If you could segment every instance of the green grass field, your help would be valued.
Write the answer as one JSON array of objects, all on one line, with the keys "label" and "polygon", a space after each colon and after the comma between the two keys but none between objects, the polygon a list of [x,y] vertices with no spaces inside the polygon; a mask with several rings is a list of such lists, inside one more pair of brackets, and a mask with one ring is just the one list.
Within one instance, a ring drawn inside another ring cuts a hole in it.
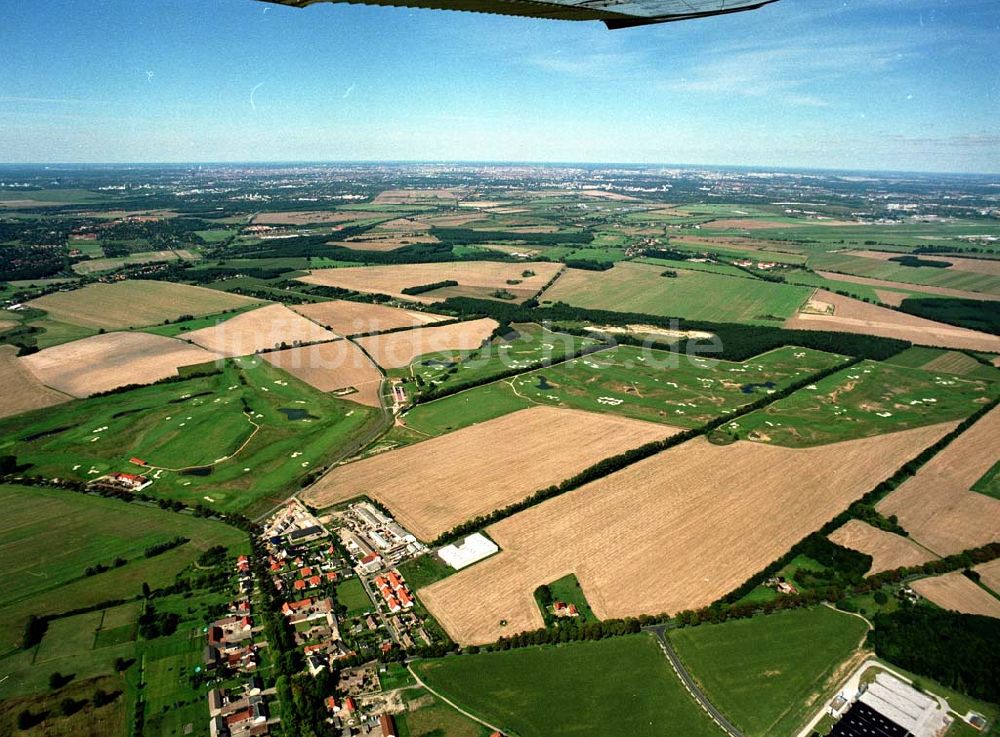
[{"label": "green grass field", "polygon": [[561,277],[543,297],[544,301],[562,301],[579,307],[680,317],[696,320],[758,324],[776,324],[793,315],[812,293],[810,288],[702,272],[677,270],[678,278],[661,277],[664,267],[624,262],[605,272],[580,272],[571,270]]},{"label": "green grass field", "polygon": [[913,368],[919,368],[927,371],[947,373],[974,378],[986,379],[992,381],[1000,381],[1000,369],[983,364],[964,352],[924,347],[914,346],[888,359],[886,363]]},{"label": "green grass field", "polygon": [[1000,386],[989,381],[927,372],[884,363],[865,361],[825,378],[816,383],[726,426],[743,438],[793,447],[811,446],[876,435],[965,418],[1000,392]]},{"label": "green grass field", "polygon": [[[578,611],[579,616],[570,620],[575,623],[593,622],[597,620],[586,598],[578,580],[574,574],[570,574],[548,584],[551,594],[551,601],[575,605]],[[543,618],[552,617],[553,621],[560,621],[543,608],[542,614]]]},{"label": "green grass field", "polygon": [[632,737],[716,737],[718,729],[686,692],[652,636],[640,635],[590,642],[572,643],[556,647],[530,648],[417,662],[414,667],[424,682],[464,708],[516,737],[604,737],[623,734]]},{"label": "green grass field", "polygon": [[405,691],[404,700],[407,706],[407,712],[394,716],[399,737],[489,737],[491,731],[468,718],[424,690]]},{"label": "green grass field", "polygon": [[826,683],[841,664],[849,658],[865,635],[867,628],[861,619],[823,607],[782,612],[777,614],[671,631],[670,638],[681,659],[716,707],[749,737],[787,737],[796,733],[835,685]]},{"label": "green grass field", "polygon": [[973,485],[972,490],[995,498],[1000,500],[1000,461],[998,461],[988,472]]},{"label": "green grass field", "polygon": [[813,350],[786,346],[739,363],[719,361],[624,345],[614,349],[571,360],[557,366],[541,369],[414,407],[405,416],[406,426],[429,435],[436,435],[537,404],[604,412],[685,427],[696,427],[817,372],[838,365],[845,357]]},{"label": "green grass field", "polygon": [[336,588],[336,598],[337,602],[347,608],[347,617],[351,618],[363,615],[368,612],[375,612],[375,607],[367,594],[361,581],[356,577],[352,577],[338,584]]},{"label": "green grass field", "polygon": [[389,370],[389,377],[419,377],[418,386],[446,387],[454,384],[478,380],[498,375],[510,369],[522,369],[543,360],[558,361],[584,347],[598,344],[597,340],[553,331],[536,324],[517,324],[512,326],[513,331],[511,340],[499,338],[491,342],[487,347],[471,352],[443,352],[419,356],[408,368]]},{"label": "green grass field", "polygon": [[[941,268],[904,266],[895,262],[842,253],[827,252],[812,255],[808,262],[810,268],[827,271],[832,271],[898,282],[903,284],[924,285],[983,292],[994,294],[1000,293],[1000,277],[985,274]],[[934,257],[946,261],[948,256]]]},{"label": "green grass field", "polygon": [[[157,469],[141,470],[155,482],[144,492],[190,503],[200,503],[226,510],[243,510],[267,496],[277,498],[295,488],[299,479],[322,464],[344,444],[353,442],[365,429],[375,411],[319,392],[261,360],[228,362],[221,373],[168,384],[155,385],[113,395],[70,402],[53,409],[33,412],[0,421],[0,453],[15,453],[20,463],[31,463],[30,474],[87,481],[112,471],[141,471],[128,460],[135,455]],[[292,420],[283,410],[295,414],[305,411],[304,417]],[[180,470],[206,466],[208,471]]]},{"label": "green grass field", "polygon": [[[0,550],[7,564],[0,573],[0,653],[18,641],[28,614],[56,613],[108,600],[137,596],[144,580],[154,587],[172,582],[175,574],[192,563],[201,552],[216,544],[243,550],[246,538],[240,531],[219,522],[165,511],[148,505],[131,504],[68,491],[7,485],[0,487],[0,503],[6,511],[0,526]],[[143,551],[151,545],[179,536],[187,537],[191,542],[151,559],[143,558]],[[125,566],[86,578],[85,569],[98,563],[109,565],[119,556],[129,561]]]}]

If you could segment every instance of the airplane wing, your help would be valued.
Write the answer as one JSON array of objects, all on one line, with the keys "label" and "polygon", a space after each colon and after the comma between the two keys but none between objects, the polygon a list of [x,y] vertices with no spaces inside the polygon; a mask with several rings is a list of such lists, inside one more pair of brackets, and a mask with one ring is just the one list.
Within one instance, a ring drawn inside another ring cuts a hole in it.
[{"label": "airplane wing", "polygon": [[304,7],[319,2],[345,2],[387,6],[470,11],[527,17],[564,20],[600,20],[612,29],[706,17],[756,9],[778,0],[263,0],[295,7]]}]

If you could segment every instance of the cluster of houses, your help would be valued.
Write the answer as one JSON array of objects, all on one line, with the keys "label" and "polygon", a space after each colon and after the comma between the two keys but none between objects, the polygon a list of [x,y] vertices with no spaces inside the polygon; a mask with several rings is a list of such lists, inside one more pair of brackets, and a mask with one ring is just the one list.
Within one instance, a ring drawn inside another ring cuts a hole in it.
[{"label": "cluster of houses", "polygon": [[390,613],[394,614],[406,609],[411,609],[414,605],[414,598],[397,570],[391,570],[385,575],[379,575],[374,578],[374,583]]},{"label": "cluster of houses", "polygon": [[369,502],[360,502],[350,506],[337,516],[341,526],[339,534],[341,541],[350,554],[357,560],[361,573],[373,573],[380,570],[384,567],[397,565],[402,561],[425,552],[426,548],[411,534]]},{"label": "cluster of houses", "polygon": [[210,721],[210,737],[266,737],[269,733],[267,704],[262,693],[260,680],[254,677],[238,688],[227,690],[216,688],[209,691],[208,698]]},{"label": "cluster of houses", "polygon": [[260,645],[254,641],[255,625],[251,610],[251,598],[253,591],[253,575],[248,557],[242,555],[237,558],[235,571],[239,584],[239,595],[229,605],[227,614],[211,623],[207,628],[202,667],[204,673],[215,676],[220,682],[242,677],[248,679],[230,688],[213,687],[208,693],[209,729],[211,737],[266,737],[269,733],[267,705],[257,673]]}]

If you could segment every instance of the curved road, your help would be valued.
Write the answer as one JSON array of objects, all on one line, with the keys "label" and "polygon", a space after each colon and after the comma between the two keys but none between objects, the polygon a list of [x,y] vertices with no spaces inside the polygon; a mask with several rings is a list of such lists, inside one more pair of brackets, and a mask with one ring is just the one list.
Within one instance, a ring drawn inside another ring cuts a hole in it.
[{"label": "curved road", "polygon": [[659,642],[660,646],[675,672],[681,680],[686,689],[718,726],[731,737],[745,737],[742,733],[720,712],[713,705],[705,694],[700,689],[681,662],[665,634],[666,624],[644,628],[644,630],[654,635]]}]

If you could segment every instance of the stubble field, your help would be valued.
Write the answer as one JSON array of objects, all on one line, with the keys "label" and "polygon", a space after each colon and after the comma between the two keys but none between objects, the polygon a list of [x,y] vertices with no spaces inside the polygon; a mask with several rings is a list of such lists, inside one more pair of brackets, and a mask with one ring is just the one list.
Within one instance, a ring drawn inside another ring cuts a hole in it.
[{"label": "stubble field", "polygon": [[[262,354],[263,359],[272,365],[284,370],[322,392],[335,392],[343,399],[378,408],[382,375],[374,364],[353,342],[343,339],[335,341]],[[349,392],[350,387],[357,391]]]},{"label": "stubble field", "polygon": [[154,325],[186,315],[201,316],[260,302],[253,299],[216,290],[161,281],[129,280],[112,284],[93,284],[70,292],[57,292],[29,301],[29,306],[44,310],[55,320],[91,328],[117,329]]},{"label": "stubble field", "polygon": [[955,427],[950,423],[815,448],[791,449],[744,443],[716,447],[700,437],[487,527],[502,553],[418,591],[423,602],[454,639],[464,644],[483,643],[543,624],[532,594],[538,586],[574,572],[594,612],[601,618],[676,611],[704,606],[736,587],[891,474],[903,463]]},{"label": "stubble field", "polygon": [[873,574],[902,567],[916,566],[936,558],[934,555],[909,539],[893,533],[881,530],[856,519],[852,519],[840,528],[828,536],[831,541],[837,544],[872,556],[873,562],[868,574]]},{"label": "stubble field", "polygon": [[981,419],[919,470],[917,474],[899,487],[878,505],[878,511],[887,516],[896,514],[900,523],[914,539],[939,555],[947,555],[1000,540],[1000,500],[969,490],[996,462],[997,439],[1000,435],[1000,406]]},{"label": "stubble field", "polygon": [[7,417],[43,407],[51,406],[70,400],[69,396],[45,386],[17,359],[17,347],[5,345],[0,347],[0,385],[3,389],[0,399],[0,417]]},{"label": "stubble field", "polygon": [[983,589],[964,575],[960,570],[942,575],[920,579],[911,583],[913,590],[930,601],[945,609],[959,612],[1000,618],[1000,600]]},{"label": "stubble field", "polygon": [[334,300],[326,302],[313,303],[291,306],[294,311],[340,335],[348,336],[406,327],[417,327],[451,318],[430,313],[411,310],[406,310],[378,304],[340,300]]},{"label": "stubble field", "polygon": [[371,495],[390,509],[402,525],[424,540],[430,540],[460,523],[521,500],[537,490],[558,483],[604,458],[673,434],[674,429],[658,425],[576,411],[535,407],[414,445],[335,468],[304,494],[309,503],[323,508],[360,495]]},{"label": "stubble field", "polygon": [[407,367],[419,356],[452,350],[467,351],[479,348],[499,324],[491,318],[484,318],[436,327],[431,326],[360,338],[356,342],[381,366],[386,369],[393,369]]}]

